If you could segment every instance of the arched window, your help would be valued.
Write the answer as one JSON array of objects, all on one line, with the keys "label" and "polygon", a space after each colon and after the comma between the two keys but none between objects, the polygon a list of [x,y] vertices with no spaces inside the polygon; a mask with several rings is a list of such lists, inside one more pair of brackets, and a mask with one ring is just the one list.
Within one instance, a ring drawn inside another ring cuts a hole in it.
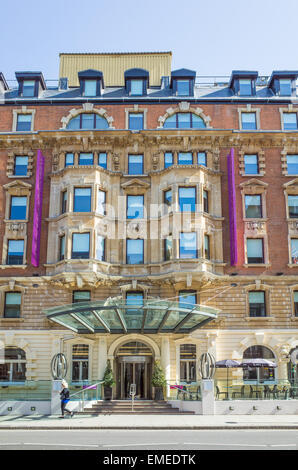
[{"label": "arched window", "polygon": [[26,365],[26,356],[25,352],[21,349],[16,347],[5,347],[5,358],[4,363],[0,363],[0,382],[10,382],[25,381]]},{"label": "arched window", "polygon": [[72,381],[75,382],[86,380],[88,380],[89,370],[89,345],[83,344],[75,344],[72,348]]},{"label": "arched window", "polygon": [[203,119],[199,116],[193,113],[189,113],[182,112],[174,114],[166,119],[164,123],[164,128],[196,128],[200,129],[202,128],[206,128],[206,125]]},{"label": "arched window", "polygon": [[181,344],[180,347],[180,381],[192,382],[196,381],[196,344]]},{"label": "arched window", "polygon": [[82,113],[70,120],[67,125],[67,129],[77,130],[78,129],[96,129],[100,130],[109,128],[109,124],[105,118],[97,114],[93,113]]},{"label": "arched window", "polygon": [[[256,381],[260,382],[275,381],[275,369],[267,367],[253,367],[249,366],[243,369],[243,380],[248,381]],[[243,355],[243,359],[247,360],[252,359],[267,359],[274,362],[275,357],[272,351],[268,348],[264,346],[256,345],[250,347],[244,351]]]}]

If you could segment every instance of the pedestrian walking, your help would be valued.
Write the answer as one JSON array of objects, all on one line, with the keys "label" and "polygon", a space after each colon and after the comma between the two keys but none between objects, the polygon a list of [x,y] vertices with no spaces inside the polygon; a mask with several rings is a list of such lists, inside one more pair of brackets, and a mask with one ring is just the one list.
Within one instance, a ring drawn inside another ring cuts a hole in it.
[{"label": "pedestrian walking", "polygon": [[65,411],[73,417],[74,413],[74,412],[67,409],[66,406],[69,401],[70,401],[69,396],[69,391],[67,382],[64,380],[62,380],[61,386],[62,384],[62,389],[60,393],[61,405],[61,410],[62,416],[61,414],[60,418],[64,418],[64,413]]}]

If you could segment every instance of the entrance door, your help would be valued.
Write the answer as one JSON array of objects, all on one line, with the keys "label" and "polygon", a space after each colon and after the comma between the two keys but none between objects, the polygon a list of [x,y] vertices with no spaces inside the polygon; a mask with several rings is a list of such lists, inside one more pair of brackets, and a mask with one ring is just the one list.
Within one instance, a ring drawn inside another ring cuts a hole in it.
[{"label": "entrance door", "polygon": [[131,384],[136,384],[136,397],[142,399],[146,398],[146,392],[145,394],[146,384],[146,379],[145,375],[146,369],[146,362],[140,363],[132,363],[126,362],[128,363],[123,363],[124,373],[124,386],[123,395],[124,393],[123,399],[129,399],[130,397],[129,393]]}]

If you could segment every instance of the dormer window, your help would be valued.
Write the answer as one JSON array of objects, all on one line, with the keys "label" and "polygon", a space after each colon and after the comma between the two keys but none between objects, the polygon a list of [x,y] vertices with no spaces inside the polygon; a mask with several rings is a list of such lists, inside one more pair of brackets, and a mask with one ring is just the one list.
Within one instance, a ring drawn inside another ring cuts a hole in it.
[{"label": "dormer window", "polygon": [[92,97],[97,95],[97,81],[95,80],[85,80],[85,90],[84,95],[87,96]]},{"label": "dormer window", "polygon": [[22,93],[24,97],[31,97],[35,96],[35,81],[33,80],[24,80],[23,85],[23,93]]},{"label": "dormer window", "polygon": [[46,85],[43,76],[41,72],[15,72],[16,78],[19,84],[19,88],[18,92],[19,96],[24,97],[39,97],[40,92],[46,89]]},{"label": "dormer window", "polygon": [[296,95],[296,80],[298,76],[298,71],[273,71],[268,83],[268,86],[275,95],[284,96],[284,97]]},{"label": "dormer window", "polygon": [[131,80],[131,85],[130,92],[131,96],[134,96],[143,95],[143,80]]},{"label": "dormer window", "polygon": [[87,97],[94,97],[101,96],[102,89],[104,88],[103,73],[100,71],[90,69],[88,70],[82,71],[78,73],[78,76],[80,84],[81,95]]},{"label": "dormer window", "polygon": [[251,96],[252,94],[252,81],[249,79],[239,79],[239,92],[240,96]]},{"label": "dormer window", "polygon": [[171,73],[171,87],[173,91],[173,95],[180,96],[194,96],[194,86],[195,82],[196,72],[191,70],[185,69],[179,69]]},{"label": "dormer window", "polygon": [[130,96],[143,96],[147,94],[147,90],[149,87],[149,72],[143,69],[134,68],[128,70],[124,73],[126,93]]},{"label": "dormer window", "polygon": [[189,96],[190,94],[190,81],[181,79],[182,80],[177,80],[177,96]]},{"label": "dormer window", "polygon": [[290,79],[281,79],[279,80],[280,88],[280,96],[291,96],[292,92],[292,83]]},{"label": "dormer window", "polygon": [[254,96],[256,93],[256,80],[258,76],[258,72],[254,71],[233,71],[230,80],[229,87],[235,95],[246,97],[244,96]]}]

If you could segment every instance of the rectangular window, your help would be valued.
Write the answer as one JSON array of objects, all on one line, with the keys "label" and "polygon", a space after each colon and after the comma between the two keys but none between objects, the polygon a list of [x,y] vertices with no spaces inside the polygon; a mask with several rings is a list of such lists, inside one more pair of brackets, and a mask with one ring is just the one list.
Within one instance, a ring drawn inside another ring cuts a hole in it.
[{"label": "rectangular window", "polygon": [[176,81],[177,85],[177,95],[180,96],[190,96],[190,81],[188,80],[182,80],[182,79]]},{"label": "rectangular window", "polygon": [[167,168],[173,165],[173,154],[170,152],[166,152],[164,155],[164,168]]},{"label": "rectangular window", "polygon": [[163,192],[164,196],[165,212],[166,213],[170,212],[172,204],[172,190],[168,190]]},{"label": "rectangular window", "polygon": [[97,210],[97,214],[98,213],[101,215],[105,215],[106,213],[105,209],[106,197],[106,192],[101,190],[98,190]]},{"label": "rectangular window", "polygon": [[97,80],[91,80],[86,79],[84,82],[85,87],[84,91],[84,95],[87,97],[93,97],[97,96]]},{"label": "rectangular window", "polygon": [[193,154],[190,152],[179,152],[178,155],[178,164],[181,165],[188,165],[188,164],[192,165],[193,163]]},{"label": "rectangular window", "polygon": [[4,316],[4,318],[18,318],[20,317],[21,307],[21,293],[17,292],[6,292],[5,295]]},{"label": "rectangular window", "polygon": [[210,260],[210,239],[209,235],[205,234],[204,237],[204,255],[205,259],[206,259]]},{"label": "rectangular window", "polygon": [[239,79],[239,92],[240,96],[251,96],[252,94],[252,81],[249,79]]},{"label": "rectangular window", "polygon": [[61,200],[61,214],[66,213],[67,209],[67,204],[68,194],[66,190],[64,192],[63,190],[61,197],[62,195]]},{"label": "rectangular window", "polygon": [[72,166],[74,165],[74,154],[72,153],[66,153],[65,158],[65,167]]},{"label": "rectangular window", "polygon": [[180,259],[193,259],[197,258],[197,234],[194,232],[185,233],[187,232],[181,232],[180,234],[179,247],[179,255]]},{"label": "rectangular window", "polygon": [[209,213],[209,192],[205,190],[203,190],[203,211],[207,213]]},{"label": "rectangular window", "polygon": [[91,210],[91,188],[74,188],[74,207],[73,211],[76,212],[90,212]]},{"label": "rectangular window", "polygon": [[297,318],[298,316],[298,291],[294,291],[294,314]]},{"label": "rectangular window", "polygon": [[98,166],[103,167],[101,168],[107,169],[107,154],[105,153],[99,153],[98,158]]},{"label": "rectangular window", "polygon": [[[126,293],[126,304],[127,306],[138,307],[138,306],[142,307],[143,306],[144,296],[143,292],[137,292],[139,291],[134,292],[132,291]],[[141,312],[138,309],[134,308],[126,310],[126,314],[131,315],[135,315]]]},{"label": "rectangular window", "polygon": [[127,239],[126,248],[126,263],[129,264],[143,264],[144,262],[144,240],[140,239],[131,240],[133,239]]},{"label": "rectangular window", "polygon": [[262,218],[262,210],[261,195],[245,195],[245,217],[248,218]]},{"label": "rectangular window", "polygon": [[242,112],[241,115],[242,125],[242,129],[245,130],[253,130],[257,129],[256,120],[256,113],[252,112],[253,113],[246,112]]},{"label": "rectangular window", "polygon": [[245,170],[245,174],[254,175],[259,173],[258,156],[259,155],[244,155],[244,162]]},{"label": "rectangular window", "polygon": [[298,174],[298,155],[287,155],[287,171],[289,175],[294,175]]},{"label": "rectangular window", "polygon": [[247,263],[249,264],[253,264],[264,263],[263,244],[263,239],[249,239],[248,237],[247,242]]},{"label": "rectangular window", "polygon": [[72,237],[72,259],[89,259],[90,241],[90,234],[88,233],[74,233]]},{"label": "rectangular window", "polygon": [[132,196],[128,195],[127,198],[127,219],[131,219],[144,218],[144,196]]},{"label": "rectangular window", "polygon": [[79,160],[78,164],[81,165],[93,165],[94,161],[94,158],[93,153],[80,153],[79,156]]},{"label": "rectangular window", "polygon": [[143,95],[143,80],[133,79],[130,82],[131,87],[130,85],[131,96],[134,96]]},{"label": "rectangular window", "polygon": [[8,250],[7,261],[7,265],[22,265],[24,261],[24,240],[8,240]]},{"label": "rectangular window", "polygon": [[279,79],[280,91],[280,96],[291,96],[292,94],[292,86],[291,79]]},{"label": "rectangular window", "polygon": [[173,255],[173,245],[172,236],[170,236],[164,239],[164,260],[167,261],[172,259]]},{"label": "rectangular window", "polygon": [[262,317],[266,316],[265,299],[265,292],[261,291],[252,291],[254,292],[249,292],[249,313],[250,317]]},{"label": "rectangular window", "polygon": [[65,235],[59,237],[59,261],[61,261],[65,259]]},{"label": "rectangular window", "polygon": [[31,128],[32,114],[18,114],[17,117],[17,122],[16,131],[31,131]]},{"label": "rectangular window", "polygon": [[129,155],[128,158],[128,174],[133,175],[138,175],[143,174],[143,155]]},{"label": "rectangular window", "polygon": [[197,366],[196,361],[196,344],[181,344],[180,347],[180,381],[192,382],[196,382],[196,370]]},{"label": "rectangular window", "polygon": [[283,113],[283,116],[284,130],[297,130],[297,113]]},{"label": "rectangular window", "polygon": [[103,236],[99,235],[97,235],[96,254],[96,259],[101,261],[105,261],[105,239]]},{"label": "rectangular window", "polygon": [[292,264],[298,264],[298,239],[295,238],[291,239],[291,256]]},{"label": "rectangular window", "polygon": [[290,195],[289,193],[288,198],[288,205],[289,217],[292,218],[298,218],[298,195]]},{"label": "rectangular window", "polygon": [[182,308],[193,309],[197,302],[196,296],[196,292],[194,291],[179,291],[179,307]]},{"label": "rectangular window", "polygon": [[205,152],[198,152],[197,156],[198,160],[198,164],[203,166],[207,167],[207,156]]},{"label": "rectangular window", "polygon": [[88,302],[91,300],[91,295],[90,291],[73,291],[73,303]]},{"label": "rectangular window", "polygon": [[196,187],[192,187],[182,188],[180,186],[179,191],[179,208],[181,212],[195,212],[196,208]]},{"label": "rectangular window", "polygon": [[25,97],[34,97],[35,95],[35,81],[33,80],[24,80],[23,83],[23,89],[22,96]]},{"label": "rectangular window", "polygon": [[144,117],[143,113],[129,113],[129,129],[132,130],[140,130],[144,128]]},{"label": "rectangular window", "polygon": [[14,174],[16,176],[27,176],[28,168],[28,156],[17,156],[15,157]]},{"label": "rectangular window", "polygon": [[10,213],[10,220],[26,220],[27,206],[27,197],[17,196],[12,196],[11,198]]},{"label": "rectangular window", "polygon": [[[72,382],[88,381],[89,373],[89,345],[85,344],[74,344],[72,350]],[[81,301],[86,301],[85,299]]]}]

